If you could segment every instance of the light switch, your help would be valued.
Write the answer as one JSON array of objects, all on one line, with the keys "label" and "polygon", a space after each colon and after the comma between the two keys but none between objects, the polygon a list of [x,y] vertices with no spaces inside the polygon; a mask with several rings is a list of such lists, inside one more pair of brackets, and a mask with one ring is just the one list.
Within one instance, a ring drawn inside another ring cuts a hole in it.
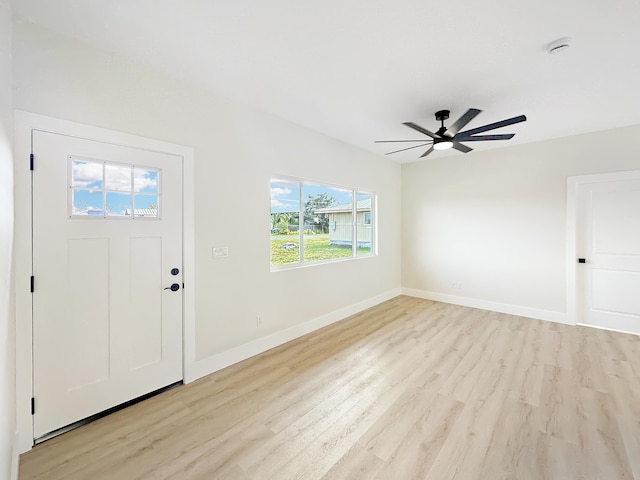
[{"label": "light switch", "polygon": [[228,251],[228,247],[224,246],[226,247],[213,247],[213,258],[223,258],[228,257],[229,253]]}]

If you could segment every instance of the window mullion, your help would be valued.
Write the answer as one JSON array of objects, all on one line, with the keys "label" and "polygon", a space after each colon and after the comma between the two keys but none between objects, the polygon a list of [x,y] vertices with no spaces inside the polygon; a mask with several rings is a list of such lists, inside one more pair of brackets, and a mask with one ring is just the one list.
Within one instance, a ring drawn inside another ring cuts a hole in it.
[{"label": "window mullion", "polygon": [[352,246],[352,257],[356,257],[357,251],[357,244],[358,240],[357,235],[357,193],[354,189],[352,192],[352,239],[353,237]]},{"label": "window mullion", "polygon": [[131,216],[131,220],[135,220],[135,205],[134,184],[134,170],[135,166],[133,165],[131,166],[130,175],[130,192]]},{"label": "window mullion", "polygon": [[107,194],[106,183],[106,161],[103,161],[102,164],[102,205],[103,217],[107,219],[107,202],[106,198]]},{"label": "window mullion", "polygon": [[304,196],[304,183],[300,181],[299,186],[299,193],[300,197],[299,208],[299,217],[298,221],[299,233],[299,260],[300,264],[304,264],[304,237],[303,233],[304,227],[304,202],[303,204]]}]

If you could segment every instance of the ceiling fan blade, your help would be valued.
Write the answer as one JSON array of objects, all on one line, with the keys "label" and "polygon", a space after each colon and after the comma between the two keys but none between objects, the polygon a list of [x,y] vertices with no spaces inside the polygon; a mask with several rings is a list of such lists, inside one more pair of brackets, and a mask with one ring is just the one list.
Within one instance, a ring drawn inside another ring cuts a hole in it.
[{"label": "ceiling fan blade", "polygon": [[454,137],[459,131],[476,117],[482,110],[471,108],[447,129],[444,133],[444,135],[450,137]]},{"label": "ceiling fan blade", "polygon": [[441,137],[427,130],[422,127],[411,122],[404,122],[403,124],[413,129],[430,137],[434,139],[437,139]]},{"label": "ceiling fan blade", "polygon": [[526,115],[521,115],[516,117],[515,117],[483,126],[472,129],[459,133],[458,136],[467,137],[476,134],[514,124],[526,121]]},{"label": "ceiling fan blade", "polygon": [[420,156],[420,158],[426,157],[428,155],[432,152],[434,151],[433,145],[432,147],[431,145],[430,149],[428,149],[425,153]]},{"label": "ceiling fan blade", "polygon": [[469,141],[476,141],[497,140],[508,140],[514,137],[516,134],[503,134],[487,135],[465,136],[458,134],[455,138],[455,140],[460,141],[468,142]]},{"label": "ceiling fan blade", "polygon": [[419,140],[398,140],[380,141],[374,141],[374,143],[387,143],[406,142],[425,142],[425,139],[421,139]]},{"label": "ceiling fan blade", "polygon": [[387,155],[388,155],[401,152],[403,151],[421,147],[431,144],[429,143],[423,143],[423,144],[406,148],[390,152],[384,154]]},{"label": "ceiling fan blade", "polygon": [[467,153],[473,150],[473,149],[456,141],[454,141],[452,145],[452,148],[462,152],[465,153]]}]

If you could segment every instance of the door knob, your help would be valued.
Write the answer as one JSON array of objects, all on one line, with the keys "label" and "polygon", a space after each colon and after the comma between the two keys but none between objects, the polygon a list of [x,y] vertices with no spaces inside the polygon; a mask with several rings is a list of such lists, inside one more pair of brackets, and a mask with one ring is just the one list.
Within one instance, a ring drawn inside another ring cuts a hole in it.
[{"label": "door knob", "polygon": [[175,276],[179,274],[179,269],[177,268],[173,268],[173,270],[172,268],[170,272],[171,274],[171,275]]},{"label": "door knob", "polygon": [[180,285],[178,283],[174,283],[169,287],[164,288],[164,290],[170,290],[174,292],[179,290],[180,289]]}]

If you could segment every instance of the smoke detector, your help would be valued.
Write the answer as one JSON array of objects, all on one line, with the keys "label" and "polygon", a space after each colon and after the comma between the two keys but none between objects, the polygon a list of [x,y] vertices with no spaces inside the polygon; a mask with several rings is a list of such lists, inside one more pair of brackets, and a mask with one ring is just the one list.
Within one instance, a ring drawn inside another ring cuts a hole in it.
[{"label": "smoke detector", "polygon": [[547,49],[547,53],[552,54],[557,54],[566,51],[570,46],[570,37],[563,37],[552,42],[548,45]]}]

